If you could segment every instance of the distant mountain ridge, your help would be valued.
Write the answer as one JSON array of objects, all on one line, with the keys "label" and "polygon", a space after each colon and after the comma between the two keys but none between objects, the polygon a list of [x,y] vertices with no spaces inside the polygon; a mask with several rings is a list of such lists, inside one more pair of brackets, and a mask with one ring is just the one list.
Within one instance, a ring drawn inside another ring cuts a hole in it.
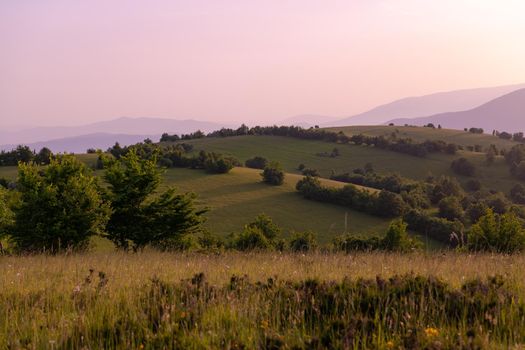
[{"label": "distant mountain ridge", "polygon": [[525,88],[525,84],[518,84],[495,87],[470,89],[442,92],[416,97],[410,97],[397,100],[387,104],[381,105],[366,112],[322,125],[325,126],[339,126],[383,124],[391,120],[401,118],[414,118],[448,112],[452,112],[468,110],[479,106],[491,100],[517,90]]},{"label": "distant mountain ridge", "polygon": [[427,117],[394,119],[389,122],[396,124],[424,125],[429,123],[440,124],[443,128],[460,129],[474,127],[478,127],[482,128],[487,132],[494,130],[513,132],[525,131],[525,88],[524,88],[494,99],[475,108],[464,111],[443,113],[432,115]]},{"label": "distant mountain ridge", "polygon": [[[160,137],[160,134],[152,135],[133,135],[121,134],[95,133],[94,134],[90,134],[71,137],[31,143],[25,143],[30,148],[38,152],[41,148],[46,147],[50,149],[55,153],[85,153],[90,148],[105,150],[117,142],[122,146],[125,146],[137,143],[149,138],[154,141],[158,141]],[[13,149],[19,144],[8,144],[4,145],[0,145],[0,150],[8,151]]]},{"label": "distant mountain ridge", "polygon": [[33,143],[100,133],[125,135],[152,135],[161,134],[165,132],[178,134],[189,133],[199,130],[206,132],[210,132],[229,125],[217,123],[187,119],[185,120],[179,120],[163,118],[135,118],[124,117],[106,121],[93,123],[80,126],[64,127],[60,126],[56,127],[39,127],[20,130],[12,132],[0,131],[0,144],[8,144]]},{"label": "distant mountain ridge", "polygon": [[339,118],[335,117],[312,114],[302,114],[304,115],[299,115],[288,118],[283,120],[278,123],[280,125],[284,125],[288,126],[292,125],[307,128],[312,127],[316,125],[321,125],[336,121]]}]

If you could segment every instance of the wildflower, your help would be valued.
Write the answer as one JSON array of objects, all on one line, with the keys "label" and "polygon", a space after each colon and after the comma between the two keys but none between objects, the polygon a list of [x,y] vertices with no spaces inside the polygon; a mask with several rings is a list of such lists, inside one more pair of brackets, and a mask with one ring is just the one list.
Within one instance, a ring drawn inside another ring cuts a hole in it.
[{"label": "wildflower", "polygon": [[142,344],[140,344],[139,347],[139,349],[144,349],[144,345]]},{"label": "wildflower", "polygon": [[386,344],[387,349],[393,349],[394,347],[394,342],[392,341],[388,341]]},{"label": "wildflower", "polygon": [[181,311],[181,318],[185,318],[187,314],[185,314],[187,313],[183,311],[182,313]]},{"label": "wildflower", "polygon": [[425,329],[425,335],[430,338],[435,337],[439,335],[439,331],[435,328],[429,327]]},{"label": "wildflower", "polygon": [[260,327],[265,330],[268,329],[269,325],[269,322],[265,320],[263,320],[262,322],[261,320],[261,324]]}]

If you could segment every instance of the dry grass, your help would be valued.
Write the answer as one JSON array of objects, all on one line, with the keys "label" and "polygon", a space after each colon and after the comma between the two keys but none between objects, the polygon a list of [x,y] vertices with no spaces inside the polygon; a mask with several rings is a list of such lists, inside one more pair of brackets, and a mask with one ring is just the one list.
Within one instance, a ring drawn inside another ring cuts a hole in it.
[{"label": "dry grass", "polygon": [[132,288],[142,285],[154,277],[158,277],[167,282],[178,282],[203,271],[210,283],[218,285],[227,283],[232,275],[248,275],[252,281],[263,281],[276,275],[279,279],[296,281],[312,278],[324,281],[331,280],[340,280],[345,277],[358,278],[374,278],[378,275],[385,277],[410,273],[421,275],[432,275],[456,286],[469,279],[497,275],[501,275],[513,281],[525,292],[525,255],[503,255],[447,253],[415,254],[404,255],[387,253],[327,254],[318,253],[305,255],[299,254],[259,253],[227,253],[219,255],[185,254],[176,254],[147,251],[139,254],[113,253],[91,253],[82,255],[60,256],[51,256],[41,255],[22,257],[0,257],[0,281],[3,291],[9,290],[19,292],[25,291],[48,290],[71,291],[76,285],[81,284],[91,269],[104,272],[109,280],[108,286],[111,291]]},{"label": "dry grass", "polygon": [[[172,254],[147,251],[139,254],[95,253],[66,256],[0,256],[0,348],[13,349],[67,348],[78,349],[114,348],[119,349],[210,349],[288,349],[355,348],[370,349],[415,348],[444,349],[456,348],[473,349],[519,347],[525,340],[523,308],[525,256],[477,255],[455,254],[408,255],[377,253],[348,255],[334,254],[225,253],[221,255]],[[486,276],[503,275],[504,287],[484,283]],[[414,274],[395,280],[376,279],[377,275],[386,276]],[[482,277],[477,284],[461,289],[475,277]],[[206,279],[190,279],[202,271]],[[359,277],[368,278],[363,282],[355,282]],[[246,275],[249,279],[231,277]],[[427,276],[440,277],[437,281]]]}]

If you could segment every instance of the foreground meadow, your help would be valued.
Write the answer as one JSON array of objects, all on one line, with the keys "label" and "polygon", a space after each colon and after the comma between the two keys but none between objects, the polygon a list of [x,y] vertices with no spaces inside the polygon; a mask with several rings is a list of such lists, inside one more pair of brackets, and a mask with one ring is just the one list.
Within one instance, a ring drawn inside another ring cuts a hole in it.
[{"label": "foreground meadow", "polygon": [[525,256],[473,255],[454,253],[411,254],[359,253],[354,255],[313,253],[304,255],[272,253],[174,254],[147,251],[139,254],[109,253],[94,253],[65,256],[0,256],[0,348],[83,348],[87,349],[104,348],[136,349],[149,348],[212,348],[247,349],[360,348],[378,349],[408,348],[449,349],[518,348],[525,343],[525,273],[522,268]]}]

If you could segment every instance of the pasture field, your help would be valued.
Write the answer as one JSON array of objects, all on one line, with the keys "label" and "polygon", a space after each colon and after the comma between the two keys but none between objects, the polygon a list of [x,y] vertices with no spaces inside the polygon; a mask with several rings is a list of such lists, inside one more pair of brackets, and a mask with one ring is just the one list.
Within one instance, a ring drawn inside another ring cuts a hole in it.
[{"label": "pasture field", "polygon": [[451,252],[427,254],[361,253],[350,255],[329,253],[289,254],[273,253],[171,254],[148,251],[136,254],[116,253],[95,253],[60,256],[0,256],[0,301],[2,316],[0,320],[0,348],[15,349],[67,348],[90,349],[320,349],[324,348],[389,349],[519,349],[525,344],[524,255],[470,255]]},{"label": "pasture field", "polygon": [[[303,177],[293,174],[287,174],[283,186],[270,186],[261,181],[260,170],[244,168],[235,168],[228,174],[211,175],[199,170],[175,168],[166,171],[163,186],[176,186],[181,192],[192,191],[197,193],[201,202],[210,209],[206,226],[211,232],[222,235],[242,230],[244,225],[261,213],[269,215],[283,230],[283,237],[288,237],[291,231],[311,231],[317,233],[319,242],[323,244],[328,243],[336,236],[342,234],[345,230],[345,216],[347,215],[347,231],[367,235],[385,234],[389,220],[350,210],[340,206],[305,200],[295,191],[295,184]],[[328,186],[344,186],[339,181],[323,180],[324,184]]]},{"label": "pasture field", "polygon": [[[516,143],[510,140],[505,140],[490,134],[475,134],[461,130],[451,129],[436,129],[424,127],[375,125],[376,126],[358,126],[336,127],[327,128],[327,130],[338,132],[343,131],[346,135],[350,136],[358,134],[363,134],[369,136],[381,136],[390,137],[394,131],[399,138],[410,138],[418,142],[422,142],[428,140],[442,140],[448,143],[455,143],[464,146],[470,146],[481,145],[484,149],[488,147],[492,144],[496,145],[500,149],[511,149]],[[487,132],[492,132],[492,130],[487,130]]]},{"label": "pasture field", "polygon": [[[461,183],[465,183],[469,178],[456,175],[450,168],[451,162],[456,158],[464,157],[472,161],[477,171],[475,176],[487,188],[507,192],[517,182],[511,175],[503,157],[497,157],[496,162],[489,167],[486,163],[484,153],[461,151],[456,155],[436,154],[430,154],[423,158],[371,147],[346,144],[337,144],[319,141],[305,140],[287,137],[271,136],[239,136],[222,138],[207,138],[183,141],[194,145],[194,150],[201,150],[212,151],[233,156],[243,162],[254,156],[261,156],[273,161],[277,161],[281,163],[286,172],[298,174],[297,166],[302,163],[308,168],[317,169],[322,177],[329,177],[332,171],[338,173],[351,172],[357,168],[361,168],[367,163],[372,163],[376,172],[381,174],[390,173],[397,173],[405,177],[422,181],[430,175],[437,176],[443,175],[457,177]],[[318,153],[329,152],[335,147],[339,148],[340,156],[332,158],[319,156]]]}]

